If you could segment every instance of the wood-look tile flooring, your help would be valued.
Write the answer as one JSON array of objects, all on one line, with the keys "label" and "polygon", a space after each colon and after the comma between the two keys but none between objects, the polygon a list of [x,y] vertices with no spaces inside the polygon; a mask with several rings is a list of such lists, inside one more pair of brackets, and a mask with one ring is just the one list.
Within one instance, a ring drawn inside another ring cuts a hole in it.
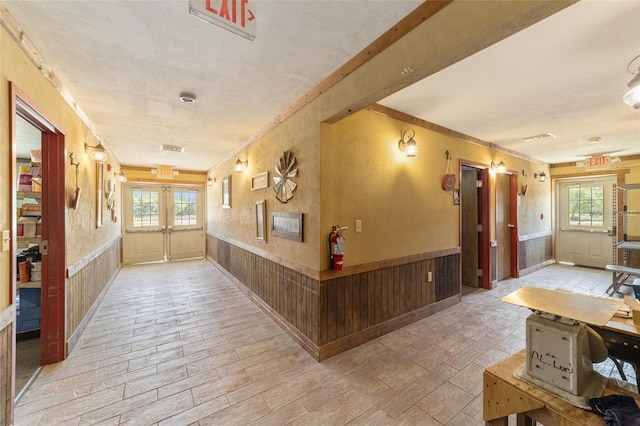
[{"label": "wood-look tile flooring", "polygon": [[121,270],[72,353],[64,362],[45,367],[16,408],[16,425],[319,425],[482,425],[482,373],[485,368],[525,347],[524,321],[530,311],[500,302],[501,297],[523,285],[537,286],[603,295],[611,277],[606,271],[553,265],[519,279],[503,280],[494,291],[467,291],[460,304],[319,363],[306,352],[211,264],[201,260],[175,263],[125,267]]}]

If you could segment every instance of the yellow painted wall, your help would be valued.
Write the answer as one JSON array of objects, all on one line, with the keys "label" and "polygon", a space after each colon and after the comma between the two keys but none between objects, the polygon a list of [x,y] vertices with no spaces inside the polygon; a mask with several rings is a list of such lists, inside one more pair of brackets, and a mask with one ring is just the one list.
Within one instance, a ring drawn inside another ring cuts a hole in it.
[{"label": "yellow painted wall", "polygon": [[[250,246],[252,250],[283,258],[302,269],[317,270],[319,237],[318,233],[320,213],[319,194],[320,189],[319,172],[319,126],[308,124],[313,122],[310,111],[316,109],[307,107],[295,114],[294,119],[288,120],[240,152],[236,157],[248,161],[247,169],[240,174],[233,170],[236,156],[209,173],[210,177],[215,178],[213,185],[207,187],[207,207],[208,231],[238,244]],[[256,238],[255,217],[255,203],[265,199],[267,220],[270,225],[270,212],[290,212],[303,213],[303,243],[273,236],[267,230],[267,243],[258,242]],[[298,185],[293,198],[286,203],[282,203],[275,198],[274,185],[275,168],[284,152],[290,150],[297,159],[298,175],[292,180]],[[231,176],[231,209],[222,209],[222,179]],[[264,189],[251,190],[251,177],[267,171],[269,175],[269,187]]]},{"label": "yellow painted wall", "polygon": [[[363,108],[406,86],[427,76],[567,6],[567,2],[453,2],[372,59],[362,56],[361,66],[315,98],[310,98],[302,109],[284,120],[239,153],[240,159],[249,158],[249,170],[240,175],[233,172],[234,157],[210,170],[209,175],[216,178],[216,184],[208,188],[208,232],[258,253],[288,260],[295,265],[315,271],[327,269],[327,237],[331,224],[339,220],[353,221],[360,212],[341,215],[335,210],[325,206],[327,190],[325,186],[325,159],[324,137],[321,141],[321,123],[329,121],[333,122]],[[270,236],[267,244],[255,242],[254,202],[262,199],[267,200],[267,211],[287,211],[304,213],[304,244]],[[299,160],[298,190],[292,201],[284,205],[275,200],[272,188],[274,167],[284,150],[291,150]],[[444,171],[444,160],[434,169],[416,170],[398,165],[391,166],[397,172],[396,181],[382,183],[384,187],[396,184],[410,185],[402,191],[410,192],[424,178],[433,178]],[[451,246],[458,236],[450,230],[437,233],[439,242],[433,241],[419,243],[411,239],[392,256],[400,256],[406,252],[424,251],[424,247]],[[492,159],[490,150],[461,146],[460,153],[454,153],[454,159],[461,157],[489,164]],[[221,179],[232,174],[232,209],[221,209]],[[270,172],[270,190],[250,191],[250,177],[265,171]],[[396,125],[385,134],[397,143],[402,126]],[[451,206],[438,204],[434,209],[438,214],[451,211]],[[409,65],[414,71],[408,76],[402,76],[402,70]],[[377,222],[362,219],[365,229]],[[445,194],[434,193],[435,200],[444,200]],[[391,173],[386,169],[376,176],[386,176]],[[371,202],[367,209],[380,208]],[[319,173],[322,155],[323,173]],[[437,154],[444,159],[444,149]],[[424,229],[426,225],[413,223]],[[445,146],[445,141],[435,145]],[[393,202],[385,197],[384,202]]]},{"label": "yellow painted wall", "polygon": [[[110,219],[110,213],[106,208],[106,199],[103,203],[103,227],[96,229],[96,163],[90,159],[84,151],[84,141],[91,135],[90,131],[52,85],[33,64],[3,27],[0,31],[0,50],[2,57],[0,64],[0,157],[4,159],[7,166],[12,154],[9,125],[9,111],[10,105],[9,82],[13,82],[45,117],[52,121],[65,135],[66,145],[66,184],[68,196],[68,204],[64,207],[66,215],[66,262],[68,267],[120,234],[120,223],[113,223]],[[15,178],[11,176],[9,167],[0,167],[0,197],[3,201],[0,205],[0,229],[11,229],[12,194],[15,184]],[[1,252],[0,257],[2,268],[0,286],[0,309],[10,305],[10,296],[9,291],[11,259],[9,252]],[[78,184],[82,190],[78,210],[71,209],[71,201],[76,185],[75,167],[70,166],[68,156],[72,151],[79,164]],[[108,162],[118,167],[117,161],[111,156]],[[120,216],[120,204],[118,200],[116,214]],[[109,177],[105,165],[105,178]],[[117,185],[117,195],[121,191]]]},{"label": "yellow painted wall", "polygon": [[[321,179],[322,229],[324,238],[329,234],[332,225],[348,226],[345,236],[347,247],[344,266],[348,266],[446,249],[459,246],[459,206],[453,204],[453,192],[442,190],[441,183],[446,167],[446,150],[450,152],[452,173],[458,174],[459,160],[464,159],[489,166],[492,161],[504,160],[508,168],[521,177],[522,168],[529,170],[533,181],[533,170],[543,169],[539,165],[495,151],[488,147],[466,142],[460,139],[408,124],[373,111],[363,110],[333,125],[326,124],[322,126]],[[550,188],[548,184],[532,185],[527,196],[521,199],[519,235],[550,231]],[[414,129],[419,151],[417,157],[409,158],[397,149],[401,133],[406,128]],[[490,179],[491,211],[495,212],[495,177]],[[546,215],[542,222],[530,214],[539,210]],[[355,233],[355,222],[362,219],[362,233]],[[326,261],[324,268],[328,267],[328,248],[322,247]],[[455,188],[460,188],[458,175]],[[490,232],[495,237],[495,229]]]}]

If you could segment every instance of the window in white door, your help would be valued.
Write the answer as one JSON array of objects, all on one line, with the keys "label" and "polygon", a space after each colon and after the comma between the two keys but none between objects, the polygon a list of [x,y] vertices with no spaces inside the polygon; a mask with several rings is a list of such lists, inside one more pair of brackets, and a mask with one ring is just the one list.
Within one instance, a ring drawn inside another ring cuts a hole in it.
[{"label": "window in white door", "polygon": [[569,226],[580,228],[602,228],[605,226],[604,221],[604,186],[577,186],[568,188],[568,198]]},{"label": "window in white door", "polygon": [[159,217],[159,192],[155,191],[133,190],[133,219],[132,223],[133,227],[138,227],[159,226],[160,222]]},{"label": "window in white door", "polygon": [[174,200],[174,226],[193,226],[198,225],[197,210],[197,192],[173,192]]}]

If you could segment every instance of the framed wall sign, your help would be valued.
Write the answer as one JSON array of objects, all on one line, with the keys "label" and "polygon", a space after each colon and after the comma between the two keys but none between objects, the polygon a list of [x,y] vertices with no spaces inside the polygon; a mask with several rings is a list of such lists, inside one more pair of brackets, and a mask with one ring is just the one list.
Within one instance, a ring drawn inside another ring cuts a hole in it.
[{"label": "framed wall sign", "polygon": [[254,190],[263,189],[268,187],[268,172],[264,172],[259,174],[252,177],[251,182],[251,189]]},{"label": "framed wall sign", "polygon": [[97,161],[96,166],[96,227],[98,228],[102,227],[103,223],[102,218],[102,212],[103,176],[103,163]]},{"label": "framed wall sign", "polygon": [[256,221],[256,233],[257,241],[266,242],[266,204],[265,199],[256,203],[255,207]]},{"label": "framed wall sign", "polygon": [[224,178],[222,180],[222,208],[231,208],[231,176],[228,176]]},{"label": "framed wall sign", "polygon": [[303,241],[303,213],[276,212],[271,212],[271,234],[275,236],[301,242]]}]

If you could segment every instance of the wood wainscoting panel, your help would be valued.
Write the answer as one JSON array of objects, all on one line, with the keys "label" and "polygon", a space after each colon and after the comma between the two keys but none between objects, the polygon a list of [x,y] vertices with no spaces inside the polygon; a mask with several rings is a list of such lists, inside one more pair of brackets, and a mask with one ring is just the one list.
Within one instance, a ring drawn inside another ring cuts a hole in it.
[{"label": "wood wainscoting panel", "polygon": [[405,264],[395,260],[385,265],[383,261],[374,269],[359,270],[355,267],[350,274],[320,274],[324,279],[319,280],[224,240],[208,234],[208,258],[224,269],[237,285],[313,355],[320,360],[363,343],[378,336],[423,318],[460,301],[461,281],[460,262],[460,249],[408,257]]},{"label": "wood wainscoting panel", "polygon": [[[460,294],[460,253],[433,259],[429,259],[357,274],[322,281],[320,285],[320,301],[321,305],[320,332],[318,346],[322,346],[421,309],[425,307]],[[432,273],[432,281],[428,282],[428,272]]]},{"label": "wood wainscoting panel", "polygon": [[122,263],[121,254],[121,238],[116,239],[107,247],[90,261],[77,270],[73,275],[68,277],[67,284],[67,340],[73,335],[84,320],[107,285],[116,275]]},{"label": "wood wainscoting panel", "polygon": [[280,316],[289,323],[304,336],[314,342],[317,342],[319,296],[317,280],[222,240],[209,236],[208,240],[214,240],[207,245],[216,247],[214,258],[210,252],[208,256],[225,269]]},{"label": "wood wainscoting panel", "polygon": [[[13,332],[14,322],[10,322],[0,329],[0,424],[5,425],[13,424],[12,419],[12,393],[13,346]],[[13,306],[5,309],[7,309],[9,311]]]},{"label": "wood wainscoting panel", "polygon": [[519,254],[518,269],[521,271],[537,267],[539,265],[544,265],[553,258],[552,249],[552,236],[550,233],[547,235],[542,235],[537,237],[525,238],[521,238],[519,242]]}]

